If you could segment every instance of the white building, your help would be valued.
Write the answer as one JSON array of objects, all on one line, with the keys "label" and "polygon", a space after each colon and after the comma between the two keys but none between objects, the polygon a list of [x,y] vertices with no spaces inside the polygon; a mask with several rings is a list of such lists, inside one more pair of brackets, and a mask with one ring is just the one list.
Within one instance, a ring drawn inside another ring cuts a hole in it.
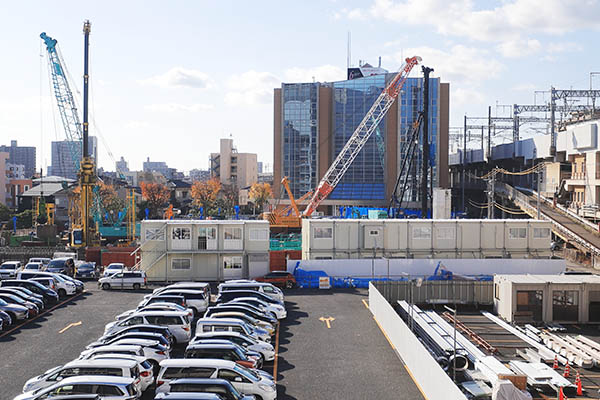
[{"label": "white building", "polygon": [[495,275],[494,280],[494,304],[497,314],[509,322],[547,322],[570,323],[600,323],[600,276],[594,275]]},{"label": "white building", "polygon": [[176,281],[180,280],[219,281],[230,279],[253,278],[266,274],[269,270],[269,222],[260,220],[243,221],[239,220],[144,220],[141,225],[141,244],[140,248],[141,262],[141,269],[145,271],[150,281]]},{"label": "white building", "polygon": [[386,257],[397,258],[551,258],[551,223],[547,221],[529,220],[430,220],[405,219],[369,220],[347,219],[302,219],[302,259],[341,259]]}]

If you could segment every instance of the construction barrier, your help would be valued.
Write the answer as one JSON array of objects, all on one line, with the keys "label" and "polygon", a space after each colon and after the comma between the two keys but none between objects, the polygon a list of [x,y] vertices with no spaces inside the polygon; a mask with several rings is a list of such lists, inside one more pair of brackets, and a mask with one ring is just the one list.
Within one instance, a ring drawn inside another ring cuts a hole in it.
[{"label": "construction barrier", "polygon": [[371,284],[369,288],[369,307],[379,325],[400,357],[406,365],[417,385],[426,399],[467,400],[465,396],[418,339],[383,296],[379,292],[376,287]]}]

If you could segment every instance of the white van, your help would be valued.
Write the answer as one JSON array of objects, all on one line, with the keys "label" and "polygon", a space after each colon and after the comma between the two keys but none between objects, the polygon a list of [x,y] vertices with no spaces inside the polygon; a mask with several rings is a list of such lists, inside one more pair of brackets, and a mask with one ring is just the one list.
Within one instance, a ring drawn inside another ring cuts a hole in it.
[{"label": "white van", "polygon": [[102,277],[98,280],[98,284],[103,290],[116,289],[124,289],[128,288],[138,290],[142,287],[145,287],[147,283],[146,275],[144,271],[122,271],[109,276]]},{"label": "white van", "polygon": [[145,325],[155,325],[168,327],[174,338],[177,343],[188,343],[191,338],[191,328],[187,311],[144,311],[133,314],[124,320],[112,322],[106,325],[104,335],[107,335],[121,330],[129,326],[142,324]]},{"label": "white van", "polygon": [[284,296],[282,291],[278,288],[270,283],[263,282],[241,281],[235,281],[231,282],[226,282],[218,285],[219,293],[234,290],[251,290],[260,292],[272,298],[281,302],[284,302]]},{"label": "white van", "polygon": [[87,375],[105,375],[132,378],[137,389],[141,392],[141,383],[139,367],[137,362],[133,360],[109,360],[93,359],[91,360],[74,360],[64,365],[53,368],[38,376],[32,378],[27,381],[23,388],[23,392],[41,389],[52,385],[61,380],[72,376]]}]

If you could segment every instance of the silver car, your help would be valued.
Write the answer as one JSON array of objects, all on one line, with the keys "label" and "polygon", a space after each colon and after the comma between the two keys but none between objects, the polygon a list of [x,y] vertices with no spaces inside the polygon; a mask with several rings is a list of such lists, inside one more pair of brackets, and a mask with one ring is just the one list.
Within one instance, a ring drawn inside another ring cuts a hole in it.
[{"label": "silver car", "polygon": [[101,396],[103,400],[134,400],[139,398],[139,394],[135,387],[134,379],[121,377],[107,376],[84,376],[86,375],[67,378],[49,387],[41,389],[26,392],[14,398],[14,400],[39,400],[52,398],[56,396],[72,394],[97,394]]}]

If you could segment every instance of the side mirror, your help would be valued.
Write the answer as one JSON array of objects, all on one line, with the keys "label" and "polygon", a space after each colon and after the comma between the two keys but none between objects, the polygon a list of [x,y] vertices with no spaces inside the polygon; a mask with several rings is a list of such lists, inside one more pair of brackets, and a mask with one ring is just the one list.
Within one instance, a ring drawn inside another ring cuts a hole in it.
[{"label": "side mirror", "polygon": [[59,375],[59,376],[56,377],[56,381],[60,381],[64,378],[63,377]]},{"label": "side mirror", "polygon": [[234,379],[234,382],[242,382],[242,378],[238,376],[237,375]]}]

